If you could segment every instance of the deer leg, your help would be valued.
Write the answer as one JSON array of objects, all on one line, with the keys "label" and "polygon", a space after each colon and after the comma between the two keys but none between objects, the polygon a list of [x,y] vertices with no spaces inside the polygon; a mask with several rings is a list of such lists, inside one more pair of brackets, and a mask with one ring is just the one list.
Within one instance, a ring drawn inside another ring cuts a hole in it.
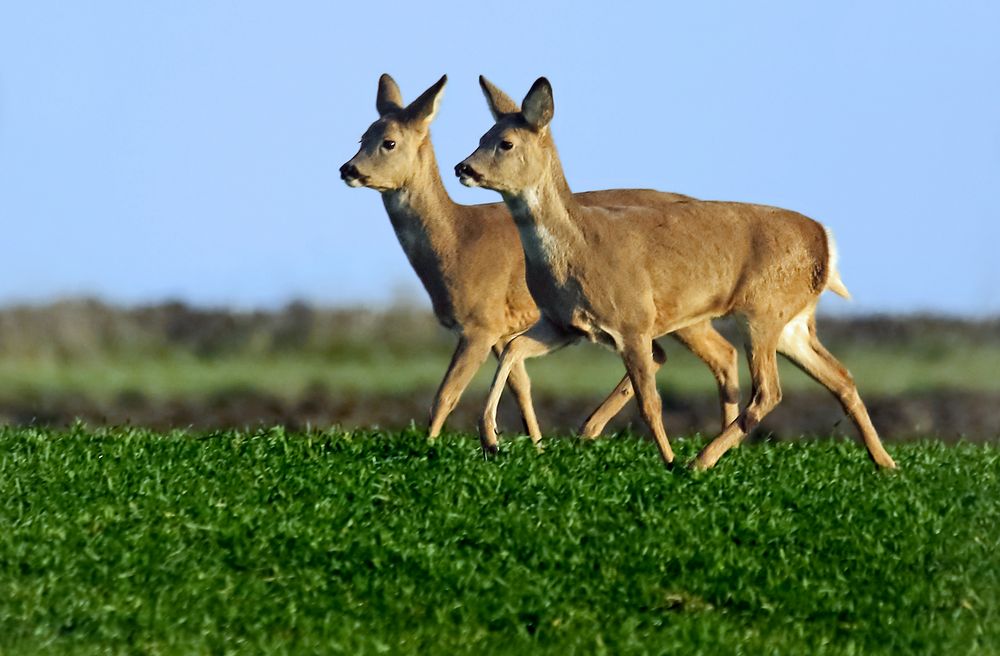
[{"label": "deer leg", "polygon": [[700,452],[692,466],[698,469],[706,469],[714,466],[720,457],[733,447],[738,445],[781,400],[781,392],[776,360],[776,349],[781,327],[780,324],[761,327],[750,325],[750,341],[748,353],[752,385],[751,401],[741,414]]},{"label": "deer leg", "polygon": [[497,449],[497,428],[496,415],[503,388],[514,366],[528,358],[542,355],[575,341],[575,337],[567,333],[543,318],[524,333],[514,338],[504,349],[486,401],[480,426],[481,445],[485,453],[495,453]]},{"label": "deer leg", "polygon": [[629,340],[623,345],[622,355],[628,374],[631,379],[643,416],[655,439],[663,460],[669,467],[675,458],[662,423],[662,403],[656,387],[655,373],[658,367],[648,346],[651,341],[647,338]]},{"label": "deer leg", "polygon": [[[595,411],[586,419],[579,432],[581,436],[587,439],[596,439],[603,431],[607,423],[621,411],[634,394],[632,382],[627,371],[625,375],[614,389]],[[657,369],[666,362],[666,355],[662,348],[653,340],[652,345],[652,355]]]},{"label": "deer leg", "polygon": [[896,464],[886,451],[874,427],[850,373],[818,340],[815,330],[815,317],[811,310],[807,313],[801,314],[786,326],[782,333],[778,346],[779,351],[808,375],[825,387],[837,398],[846,413],[853,421],[867,449],[870,458],[880,467],[895,468]]},{"label": "deer leg", "polygon": [[474,334],[472,335],[463,335],[460,339],[448,369],[435,396],[430,414],[429,429],[429,437],[433,438],[439,435],[448,416],[457,404],[462,394],[476,372],[489,355],[492,341],[486,336]]},{"label": "deer leg", "polygon": [[737,359],[737,351],[708,321],[673,332],[672,336],[706,364],[712,372],[717,382],[720,400],[722,426],[723,430],[737,418],[739,410],[738,406],[740,394]]},{"label": "deer leg", "polygon": [[[541,438],[541,433],[534,410],[531,395],[531,384],[523,360],[512,366],[507,383],[510,390],[514,395],[521,414],[525,430],[536,444]],[[493,346],[494,355],[499,359],[505,347],[509,340],[503,339]]]}]

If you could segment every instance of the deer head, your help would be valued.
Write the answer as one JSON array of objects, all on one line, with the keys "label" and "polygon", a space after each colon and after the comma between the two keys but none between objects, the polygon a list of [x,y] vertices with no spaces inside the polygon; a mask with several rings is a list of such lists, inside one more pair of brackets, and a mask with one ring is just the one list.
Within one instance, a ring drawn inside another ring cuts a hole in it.
[{"label": "deer head", "polygon": [[480,140],[479,148],[454,168],[463,185],[513,193],[531,187],[547,174],[555,149],[548,127],[554,112],[553,94],[550,83],[544,77],[537,79],[525,97],[520,108],[506,95],[481,76],[480,83],[496,123]]},{"label": "deer head", "polygon": [[447,76],[443,76],[409,105],[404,107],[398,85],[388,74],[383,74],[379,81],[376,104],[379,117],[362,136],[358,153],[340,168],[340,175],[347,185],[353,187],[367,187],[381,191],[390,191],[405,187],[422,165],[422,146],[428,142],[430,125],[437,112]]}]

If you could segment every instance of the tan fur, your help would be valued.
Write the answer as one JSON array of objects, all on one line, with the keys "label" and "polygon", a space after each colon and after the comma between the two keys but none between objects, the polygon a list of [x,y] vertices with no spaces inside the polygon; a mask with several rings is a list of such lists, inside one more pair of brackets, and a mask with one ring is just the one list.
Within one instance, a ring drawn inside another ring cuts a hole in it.
[{"label": "tan fur", "polygon": [[698,457],[695,465],[709,468],[730,448],[740,442],[781,399],[775,354],[780,350],[836,395],[856,424],[875,463],[892,468],[894,463],[882,446],[847,371],[815,339],[814,311],[818,296],[826,288],[846,293],[836,271],[833,243],[822,225],[796,212],[768,206],[689,199],[657,201],[647,193],[622,192],[613,204],[586,207],[570,193],[548,126],[554,112],[551,85],[541,77],[522,102],[523,112],[499,114],[496,125],[481,139],[479,148],[455,169],[464,184],[499,190],[517,225],[525,254],[528,286],[543,315],[539,323],[511,342],[502,357],[483,416],[481,431],[484,449],[496,449],[495,412],[510,367],[582,337],[614,346],[624,360],[646,420],[667,463],[674,457],[662,424],[661,405],[654,378],[656,363],[648,345],[653,338],[732,313],[746,322],[753,393],[749,404]]},{"label": "tan fur", "polygon": [[[445,83],[444,77],[405,109],[397,86],[389,75],[381,76],[376,105],[381,117],[367,129],[358,153],[341,168],[342,176],[350,186],[366,186],[379,190],[403,250],[431,298],[434,311],[441,324],[459,334],[459,344],[434,400],[429,419],[429,435],[437,436],[470,380],[492,349],[498,354],[512,338],[529,328],[540,316],[526,283],[524,257],[516,227],[503,203],[469,206],[453,203],[441,181],[428,129]],[[707,323],[683,332],[676,337],[709,365],[718,381],[724,422],[735,415],[738,384],[734,349]],[[603,404],[587,419],[581,432],[588,437],[599,435],[605,425],[624,405],[633,392],[627,375]],[[530,382],[522,364],[513,366],[509,382],[519,404],[526,429],[535,440],[541,437],[530,399]],[[583,205],[616,205],[631,196],[654,197],[660,202],[683,200],[688,197],[641,190],[621,190],[578,194],[576,198]],[[541,236],[537,246],[543,251],[558,246],[560,242]],[[516,112],[517,106],[511,100],[499,96],[493,101]],[[384,148],[386,139],[395,143],[391,151]]]}]

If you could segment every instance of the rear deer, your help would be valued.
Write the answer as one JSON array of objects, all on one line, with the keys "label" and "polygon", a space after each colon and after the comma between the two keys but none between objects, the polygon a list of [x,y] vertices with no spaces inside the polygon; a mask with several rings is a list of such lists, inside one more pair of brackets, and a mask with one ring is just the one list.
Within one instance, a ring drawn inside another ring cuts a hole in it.
[{"label": "rear deer", "polygon": [[536,325],[510,342],[504,351],[490,391],[480,427],[484,450],[496,450],[496,408],[511,367],[583,337],[612,347],[621,355],[636,391],[644,419],[653,433],[664,463],[671,464],[675,458],[664,430],[654,374],[657,367],[648,345],[655,337],[734,313],[744,321],[752,388],[750,404],[699,454],[693,465],[709,469],[728,450],[739,443],[781,400],[775,352],[780,352],[833,393],[855,423],[874,462],[883,467],[896,466],[880,441],[848,371],[823,347],[816,336],[815,311],[819,296],[826,288],[844,297],[849,296],[836,268],[836,251],[830,234],[821,224],[795,212],[767,206],[688,199],[652,206],[626,192],[615,206],[586,207],[569,190],[549,128],[554,112],[552,89],[545,77],[535,81],[518,111],[501,112],[473,154],[455,167],[463,184],[499,191],[513,216],[525,254],[528,286],[543,315]]},{"label": "rear deer", "polygon": [[[364,133],[358,153],[340,168],[341,177],[350,187],[368,187],[379,191],[402,248],[429,295],[437,318],[443,326],[458,333],[460,340],[430,411],[429,436],[437,436],[461,395],[491,350],[498,356],[511,339],[537,322],[539,313],[526,284],[524,259],[515,227],[503,203],[469,206],[453,203],[442,184],[428,130],[437,110],[447,77],[443,77],[405,108],[398,87],[389,75],[380,76],[376,105],[379,117]],[[719,385],[724,426],[736,416],[739,392],[735,349],[704,320],[678,331],[674,336],[710,367]],[[607,422],[624,406],[632,394],[632,382],[627,375],[580,429],[584,437],[598,437]],[[508,368],[509,382],[520,409],[527,431],[536,442],[541,436],[530,398],[530,381],[521,361]],[[650,202],[670,202],[688,197],[643,190],[584,192],[574,198],[582,206],[620,204],[623,197],[651,196]],[[483,85],[492,106],[503,112],[519,111],[515,102],[484,81]],[[661,348],[650,340],[644,347],[655,363],[666,360]]]}]

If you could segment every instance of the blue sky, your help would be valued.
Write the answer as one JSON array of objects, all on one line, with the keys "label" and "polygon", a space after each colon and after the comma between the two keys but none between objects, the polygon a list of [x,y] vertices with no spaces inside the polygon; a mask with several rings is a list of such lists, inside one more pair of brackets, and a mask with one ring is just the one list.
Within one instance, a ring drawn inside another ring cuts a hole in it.
[{"label": "blue sky", "polygon": [[813,3],[478,3],[50,2],[33,0],[0,7],[0,221],[4,227],[0,302],[44,300],[85,293],[128,304],[176,297],[201,304],[274,307],[296,297],[323,303],[382,303],[404,295],[425,302],[374,191],[346,188],[336,171],[356,150],[358,137],[375,117],[374,96],[378,74],[390,71],[409,100],[446,72],[450,81],[432,132],[448,189],[460,203],[493,202],[493,192],[462,188],[448,173],[492,123],[475,81],[481,72],[519,99],[539,74],[553,82],[557,107],[553,130],[573,189],[645,186],[703,197],[768,203],[799,210],[831,226],[839,241],[843,276],[857,301],[826,300],[827,311],[934,311],[969,314],[1000,313],[1000,213],[995,195],[1000,188],[1000,3],[863,2]]}]

